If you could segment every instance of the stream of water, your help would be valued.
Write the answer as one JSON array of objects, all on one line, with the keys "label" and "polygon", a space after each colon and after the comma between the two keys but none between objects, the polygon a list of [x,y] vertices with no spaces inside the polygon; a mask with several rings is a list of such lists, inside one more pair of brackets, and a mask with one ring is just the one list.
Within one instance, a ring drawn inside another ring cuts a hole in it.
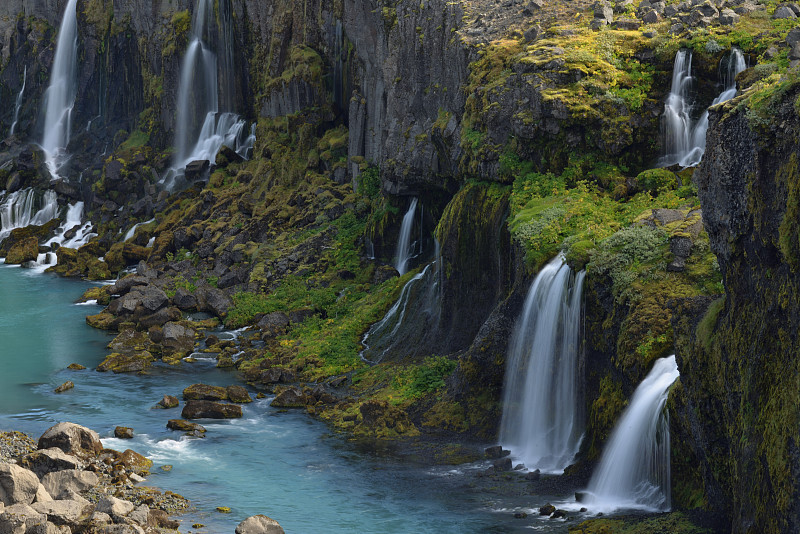
[{"label": "stream of water", "polygon": [[[197,522],[207,525],[197,532],[232,533],[237,523],[249,515],[263,513],[278,520],[288,533],[351,532],[409,533],[414,532],[460,533],[567,532],[567,523],[540,517],[533,511],[546,502],[563,500],[565,495],[531,495],[526,490],[495,494],[484,489],[499,483],[476,476],[489,462],[458,466],[432,466],[360,448],[298,410],[279,410],[269,406],[269,397],[245,406],[243,419],[223,422],[202,422],[208,430],[206,439],[190,439],[166,428],[167,419],[179,418],[179,409],[157,410],[152,408],[165,393],[179,396],[185,386],[199,382],[221,385],[236,383],[235,373],[215,368],[212,360],[172,367],[156,366],[147,376],[103,374],[92,370],[105,356],[109,335],[86,326],[84,316],[99,311],[99,306],[72,304],[90,284],[0,264],[0,429],[20,429],[37,438],[53,423],[68,420],[98,430],[105,445],[121,450],[132,448],[154,460],[153,474],[144,483],[171,490],[190,498],[196,510],[182,517],[182,532]],[[137,436],[131,441],[110,438],[116,425],[132,426]],[[55,387],[71,379],[76,388],[61,394],[53,393]],[[65,367],[74,361],[89,368],[82,371],[68,371]],[[230,506],[232,514],[216,513],[216,506]],[[514,511],[527,511],[526,519],[514,519]],[[167,464],[174,466],[168,473],[158,467]]]}]

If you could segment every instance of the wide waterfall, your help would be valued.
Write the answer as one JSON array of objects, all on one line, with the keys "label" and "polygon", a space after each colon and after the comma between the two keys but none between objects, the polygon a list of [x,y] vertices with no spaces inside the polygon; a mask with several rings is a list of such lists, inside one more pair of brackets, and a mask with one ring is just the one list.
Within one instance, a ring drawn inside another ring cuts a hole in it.
[{"label": "wide waterfall", "polygon": [[[192,161],[207,160],[213,163],[217,154],[223,145],[230,147],[245,159],[249,156],[255,141],[255,127],[247,134],[244,121],[233,111],[232,95],[233,69],[233,37],[232,22],[221,16],[221,28],[216,28],[213,0],[198,0],[194,14],[190,42],[183,60],[177,98],[177,112],[175,130],[175,153],[172,168],[161,182],[168,189],[172,189],[183,170]],[[223,96],[223,106],[220,105],[220,92]]]},{"label": "wide waterfall", "polygon": [[541,269],[529,289],[522,315],[517,321],[508,350],[503,414],[500,432],[500,442],[529,469],[538,469],[544,472],[560,473],[571,463],[578,450],[584,429],[580,395],[580,345],[581,301],[584,272],[573,274],[560,255]]},{"label": "wide waterfall", "polygon": [[408,271],[409,260],[415,256],[415,247],[416,243],[412,243],[411,239],[411,235],[418,203],[417,197],[413,197],[406,213],[403,218],[395,254],[395,267],[401,276]]},{"label": "wide waterfall", "polygon": [[0,243],[15,229],[32,225],[41,225],[58,217],[57,194],[53,191],[46,191],[43,196],[39,196],[33,189],[25,189],[10,194],[4,198],[0,199]]},{"label": "wide waterfall", "polygon": [[392,360],[395,352],[407,354],[410,347],[424,347],[423,339],[429,328],[437,324],[441,313],[441,260],[438,243],[436,243],[435,260],[424,267],[424,269],[409,280],[401,291],[399,298],[380,321],[372,325],[362,339],[363,350],[360,355],[366,361],[372,363]]},{"label": "wide waterfall", "polygon": [[[694,80],[691,72],[692,54],[690,50],[680,50],[676,56],[674,64],[671,89],[666,102],[662,120],[665,155],[659,161],[659,166],[668,166],[677,164],[683,167],[695,166],[699,164],[705,151],[708,122],[708,110],[704,112],[695,124],[691,117],[691,91]],[[747,67],[742,50],[734,48],[724,57],[720,64],[720,78],[723,90],[712,102],[712,106],[729,100],[737,94],[735,77]]]},{"label": "wide waterfall", "polygon": [[21,88],[16,98],[15,105],[14,118],[11,126],[9,135],[12,136],[14,135],[19,118],[19,113],[22,105],[24,92],[26,87],[27,79],[27,64],[24,68],[23,79],[23,83]]},{"label": "wide waterfall", "polygon": [[57,177],[59,169],[67,160],[66,149],[71,133],[71,117],[77,92],[77,38],[78,34],[76,4],[78,0],[69,0],[65,10],[59,32],[55,55],[50,78],[50,84],[44,95],[45,102],[44,133],[41,145],[46,155],[46,163],[52,177]]},{"label": "wide waterfall", "polygon": [[653,368],[636,390],[606,446],[601,461],[592,478],[583,502],[590,504],[596,511],[636,508],[654,511],[667,511],[670,507],[670,445],[668,415],[664,408],[671,386],[679,376],[675,355],[656,361]]}]

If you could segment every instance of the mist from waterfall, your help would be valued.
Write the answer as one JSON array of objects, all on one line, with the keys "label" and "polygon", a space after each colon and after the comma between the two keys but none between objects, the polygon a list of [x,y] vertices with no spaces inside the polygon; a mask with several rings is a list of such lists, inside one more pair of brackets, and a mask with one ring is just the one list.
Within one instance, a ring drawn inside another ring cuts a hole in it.
[{"label": "mist from waterfall", "polygon": [[592,511],[607,512],[619,509],[642,509],[650,511],[668,511],[671,505],[670,492],[670,443],[668,413],[665,408],[670,388],[679,376],[675,355],[656,361],[651,371],[635,391],[606,445],[600,462],[593,475],[582,502],[591,507]]},{"label": "mist from waterfall", "polygon": [[52,177],[56,178],[60,169],[68,158],[66,147],[70,139],[72,114],[77,92],[77,52],[78,36],[76,0],[68,0],[59,30],[54,61],[52,66],[49,86],[44,95],[45,106],[44,123],[44,133],[41,146],[45,153],[46,163]]},{"label": "mist from waterfall", "polygon": [[517,320],[508,350],[500,438],[500,443],[528,468],[550,473],[561,473],[573,460],[579,448],[584,428],[580,396],[581,384],[580,337],[582,289],[585,271],[574,274],[560,255],[543,267],[532,283],[527,295],[522,314]]}]

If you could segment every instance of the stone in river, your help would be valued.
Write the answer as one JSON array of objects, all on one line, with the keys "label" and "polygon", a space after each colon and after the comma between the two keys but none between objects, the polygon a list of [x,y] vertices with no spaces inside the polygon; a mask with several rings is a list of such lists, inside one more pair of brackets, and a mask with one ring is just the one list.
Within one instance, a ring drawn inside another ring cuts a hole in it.
[{"label": "stone in river", "polygon": [[117,426],[114,431],[115,437],[121,439],[132,439],[134,436],[133,428],[121,426]]},{"label": "stone in river", "polygon": [[176,397],[168,395],[164,395],[162,399],[155,407],[166,409],[174,408],[179,405],[179,401]]},{"label": "stone in river", "polygon": [[242,418],[243,414],[241,406],[210,401],[200,400],[191,400],[187,402],[182,411],[182,418],[187,419],[210,418],[215,419]]},{"label": "stone in river", "polygon": [[235,530],[235,534],[284,534],[284,530],[278,522],[264,515],[259,514],[254,516],[249,517],[240,523]]},{"label": "stone in river", "polygon": [[71,363],[67,368],[67,369],[74,370],[85,370],[86,368],[85,366],[75,363]]},{"label": "stone in river", "polygon": [[55,388],[54,392],[57,393],[62,393],[66,391],[74,388],[74,383],[71,381],[67,381],[56,388]]},{"label": "stone in river", "polygon": [[240,403],[249,403],[253,401],[247,390],[243,386],[237,385],[231,385],[226,388],[228,398],[231,402]]},{"label": "stone in river", "polygon": [[183,396],[184,400],[198,400],[219,401],[228,399],[228,393],[225,387],[213,386],[202,384],[194,384],[187,387],[183,390]]}]

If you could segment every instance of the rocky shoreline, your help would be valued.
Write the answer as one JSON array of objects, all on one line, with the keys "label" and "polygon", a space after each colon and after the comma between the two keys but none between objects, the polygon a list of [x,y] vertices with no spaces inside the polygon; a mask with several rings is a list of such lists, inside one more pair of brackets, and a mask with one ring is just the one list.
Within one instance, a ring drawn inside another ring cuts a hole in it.
[{"label": "rocky shoreline", "polygon": [[[16,431],[0,432],[0,532],[11,534],[145,534],[177,532],[181,523],[173,517],[187,510],[189,503],[185,498],[175,493],[137,485],[145,480],[154,462],[129,449],[121,452],[103,447],[98,434],[92,430],[72,423],[62,422],[51,427],[36,441],[26,434]],[[283,530],[277,522],[263,515],[246,518],[235,529],[236,534],[283,534]]]}]

